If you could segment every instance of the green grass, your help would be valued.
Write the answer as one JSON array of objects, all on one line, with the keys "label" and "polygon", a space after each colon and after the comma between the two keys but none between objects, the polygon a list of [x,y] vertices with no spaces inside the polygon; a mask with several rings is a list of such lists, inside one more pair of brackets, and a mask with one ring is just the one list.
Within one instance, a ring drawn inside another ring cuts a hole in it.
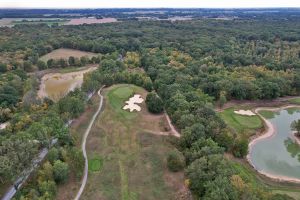
[{"label": "green grass", "polygon": [[273,111],[266,110],[262,110],[258,112],[260,113],[258,114],[261,114],[264,118],[269,119],[271,119],[275,117],[275,112]]},{"label": "green grass", "polygon": [[103,165],[103,161],[102,157],[98,156],[92,156],[92,158],[88,160],[88,168],[90,172],[97,172],[101,170]]},{"label": "green grass", "polygon": [[[117,85],[110,88],[104,93],[105,99],[105,109],[96,121],[92,129],[87,142],[87,150],[89,155],[98,155],[102,157],[104,163],[99,173],[93,173],[89,178],[82,199],[135,200],[141,199],[150,200],[164,199],[165,200],[173,200],[178,192],[176,188],[171,187],[165,180],[165,174],[167,170],[166,155],[174,148],[168,141],[167,137],[151,134],[143,131],[143,124],[149,123],[143,112],[130,113],[126,111],[122,110],[124,103],[133,93],[145,94],[144,89],[131,85],[127,85]],[[171,180],[179,184],[184,182],[178,174],[174,174]]]},{"label": "green grass", "polygon": [[221,117],[229,127],[233,129],[237,134],[238,132],[239,136],[244,136],[248,137],[256,133],[256,130],[263,127],[263,124],[261,120],[258,116],[247,116],[236,114],[234,112],[235,108],[230,108],[226,109],[222,112],[220,114]]},{"label": "green grass", "polygon": [[291,103],[296,104],[300,104],[300,98],[295,98],[288,101]]},{"label": "green grass", "polygon": [[115,112],[117,112],[120,116],[121,117],[128,119],[132,119],[137,116],[137,113],[135,112],[131,112],[122,109],[125,105],[125,101],[126,101],[138,91],[138,89],[136,86],[130,85],[119,85],[109,91],[107,95],[109,100],[110,105],[111,105]]}]

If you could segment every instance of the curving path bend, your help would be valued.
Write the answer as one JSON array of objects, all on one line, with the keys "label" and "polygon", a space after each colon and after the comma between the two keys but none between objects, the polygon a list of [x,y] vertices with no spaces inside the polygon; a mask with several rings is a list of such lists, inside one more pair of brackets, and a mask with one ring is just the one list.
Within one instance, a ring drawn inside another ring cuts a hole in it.
[{"label": "curving path bend", "polygon": [[74,200],[79,200],[83,192],[86,185],[87,180],[88,176],[88,160],[86,150],[86,141],[92,127],[96,118],[100,112],[102,108],[103,104],[103,97],[101,94],[101,90],[106,86],[104,86],[100,88],[97,93],[100,98],[100,101],[99,106],[97,110],[93,116],[92,120],[91,120],[87,129],[84,135],[82,144],[82,148],[83,154],[85,161],[84,175],[82,181],[81,186]]}]

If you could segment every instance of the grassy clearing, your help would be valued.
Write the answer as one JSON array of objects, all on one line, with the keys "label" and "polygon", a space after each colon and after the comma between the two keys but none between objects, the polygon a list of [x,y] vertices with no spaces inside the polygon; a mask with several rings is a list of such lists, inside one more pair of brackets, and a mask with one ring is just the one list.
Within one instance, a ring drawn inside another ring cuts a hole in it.
[{"label": "grassy clearing", "polygon": [[271,119],[275,117],[275,112],[273,111],[266,110],[262,110],[258,112],[260,113],[258,114],[261,114],[264,118],[269,119]]},{"label": "grassy clearing", "polygon": [[[143,129],[148,129],[149,123],[149,117],[151,122],[152,130],[158,130],[161,118],[156,116],[153,117],[147,110],[144,101],[141,105],[143,111],[132,113],[122,110],[124,100],[128,98],[134,93],[141,94],[143,98],[146,96],[147,92],[141,88],[130,85],[117,85],[106,90],[104,94],[105,98],[105,108],[95,123],[88,138],[87,145],[88,156],[98,156],[103,158],[103,165],[101,170],[97,173],[90,172],[87,185],[81,199],[91,199],[132,200],[141,199],[145,200],[170,199],[174,199],[184,182],[183,176],[179,176],[180,173],[171,173],[172,178],[170,182],[165,180],[168,172],[166,162],[166,155],[174,148],[169,142],[169,138],[165,136],[154,135],[149,133]],[[171,181],[176,182],[177,186],[170,186]]]},{"label": "grassy clearing", "polygon": [[300,98],[295,98],[290,100],[289,101],[289,102],[295,104],[299,104],[300,106]]},{"label": "grassy clearing", "polygon": [[67,59],[71,56],[78,58],[83,57],[81,56],[86,56],[90,57],[99,55],[99,54],[77,50],[72,49],[60,48],[61,49],[57,49],[41,57],[40,59],[46,62],[47,60],[52,59],[61,59],[59,58]]},{"label": "grassy clearing", "polygon": [[221,112],[220,115],[222,118],[230,128],[231,128],[240,136],[250,137],[251,135],[255,134],[257,130],[263,127],[263,124],[261,120],[258,116],[249,116],[241,115],[234,113],[235,108],[228,108]]}]

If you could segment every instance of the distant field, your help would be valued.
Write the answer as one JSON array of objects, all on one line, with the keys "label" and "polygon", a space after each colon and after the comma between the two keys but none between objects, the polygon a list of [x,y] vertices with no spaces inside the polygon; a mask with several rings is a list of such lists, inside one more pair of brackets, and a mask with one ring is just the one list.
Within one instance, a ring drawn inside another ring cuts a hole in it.
[{"label": "distant field", "polygon": [[241,115],[234,113],[235,108],[228,108],[221,112],[220,115],[222,118],[230,128],[234,129],[239,135],[240,136],[246,136],[247,138],[256,133],[257,129],[259,129],[263,127],[263,124],[261,120],[258,116],[249,116]]},{"label": "distant field", "polygon": [[57,49],[45,55],[40,58],[41,60],[46,61],[50,59],[58,59],[62,58],[67,59],[71,56],[79,58],[83,56],[89,56],[87,57],[97,56],[98,54],[90,52],[88,52],[77,50],[72,49],[60,48],[61,49]]},{"label": "distant field", "polygon": [[117,22],[117,19],[113,18],[105,18],[101,19],[91,18],[75,18],[77,19],[72,19],[67,23],[64,25],[76,25],[87,24],[108,23]]},{"label": "distant field", "polygon": [[4,19],[0,19],[0,26],[12,26],[22,24],[33,24],[31,25],[38,24],[48,24],[49,26],[54,24],[63,25],[68,22],[70,21],[70,19],[58,18],[2,18]]}]

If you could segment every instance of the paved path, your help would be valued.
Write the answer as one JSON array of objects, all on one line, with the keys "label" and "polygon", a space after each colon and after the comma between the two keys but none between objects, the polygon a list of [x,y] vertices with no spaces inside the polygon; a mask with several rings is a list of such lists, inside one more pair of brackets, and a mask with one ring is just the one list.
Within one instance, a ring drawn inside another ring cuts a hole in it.
[{"label": "paved path", "polygon": [[83,141],[82,144],[82,148],[83,154],[85,161],[84,175],[82,181],[81,186],[74,200],[79,200],[83,192],[86,185],[87,180],[88,176],[88,160],[86,150],[86,141],[92,127],[96,118],[100,112],[102,108],[103,104],[103,97],[101,94],[101,90],[102,90],[104,86],[103,87],[99,89],[98,94],[100,98],[100,101],[98,109],[94,115],[93,116],[92,120],[91,120],[87,129],[84,135]]}]

